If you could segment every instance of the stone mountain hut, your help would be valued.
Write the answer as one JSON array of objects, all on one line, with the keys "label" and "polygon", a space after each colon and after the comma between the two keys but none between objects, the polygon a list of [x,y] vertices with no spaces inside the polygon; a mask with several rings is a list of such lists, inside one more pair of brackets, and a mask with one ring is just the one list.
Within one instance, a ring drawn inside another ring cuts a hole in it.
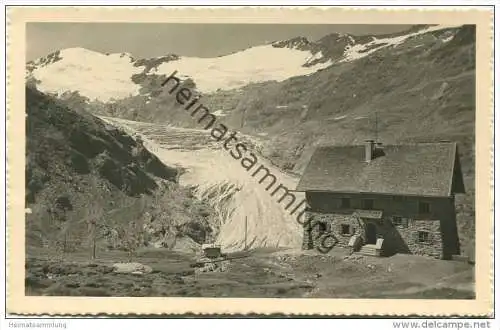
[{"label": "stone mountain hut", "polygon": [[387,256],[399,253],[425,255],[446,259],[460,252],[455,209],[455,194],[465,192],[458,151],[456,143],[448,142],[382,146],[369,139],[363,146],[330,146],[317,148],[306,168],[296,190],[305,192],[307,204],[305,216],[309,221],[304,227],[303,249],[311,249],[319,247],[319,239],[325,232],[332,233],[337,239],[337,245],[350,248],[365,254],[380,256]]}]

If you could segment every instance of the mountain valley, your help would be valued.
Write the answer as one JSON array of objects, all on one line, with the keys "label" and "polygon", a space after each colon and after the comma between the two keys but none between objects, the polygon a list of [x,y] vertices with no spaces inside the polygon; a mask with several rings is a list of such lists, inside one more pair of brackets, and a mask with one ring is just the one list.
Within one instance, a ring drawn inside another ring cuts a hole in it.
[{"label": "mountain valley", "polygon": [[[166,54],[158,58],[138,59],[127,53],[103,54],[84,48],[63,49],[28,63],[26,67],[27,158],[26,175],[26,226],[27,254],[37,259],[27,267],[31,273],[29,289],[36,294],[79,294],[75,281],[69,274],[59,274],[64,282],[74,286],[55,288],[53,281],[42,288],[37,288],[43,267],[40,263],[44,249],[58,252],[75,274],[88,273],[106,282],[110,260],[132,258],[153,264],[153,273],[143,278],[137,291],[144,295],[195,295],[201,292],[205,296],[250,294],[247,285],[270,297],[322,296],[331,291],[338,297],[373,297],[368,288],[371,280],[381,287],[390,287],[392,279],[402,286],[386,292],[389,297],[438,297],[471,298],[473,276],[470,265],[438,264],[418,257],[405,259],[398,255],[386,262],[367,259],[349,259],[335,250],[330,256],[300,255],[302,228],[267,191],[221,148],[161,85],[176,70],[183,86],[196,91],[206,107],[232,130],[236,131],[281,181],[294,189],[315,148],[324,145],[354,145],[373,138],[385,145],[414,142],[454,141],[458,143],[466,193],[456,198],[457,221],[462,255],[466,255],[475,238],[475,26],[428,26],[418,25],[406,31],[384,35],[355,35],[332,33],[314,42],[300,36],[253,47],[214,58],[185,57],[179,54]],[[203,243],[215,242],[231,253],[250,249],[249,260],[231,262],[238,275],[212,274],[201,280],[186,270]],[[400,270],[437,267],[436,280],[457,276],[457,284],[434,288],[424,274],[415,274],[405,287],[402,273],[392,272],[392,263]],[[352,292],[328,280],[347,273],[363,290]],[[137,289],[132,275],[110,289],[111,296]],[[97,245],[98,268],[77,270],[90,254],[92,244]],[[244,278],[249,268],[257,273],[255,281]],[[367,278],[356,277],[359,272],[369,273]],[[291,263],[300,270],[291,271]],[[164,289],[156,281],[166,282]],[[331,262],[340,267],[332,270]]]}]

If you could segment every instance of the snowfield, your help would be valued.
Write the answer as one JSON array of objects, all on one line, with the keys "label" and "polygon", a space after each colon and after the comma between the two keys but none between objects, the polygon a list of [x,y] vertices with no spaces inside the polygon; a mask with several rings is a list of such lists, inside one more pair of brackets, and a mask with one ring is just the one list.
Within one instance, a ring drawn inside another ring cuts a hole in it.
[{"label": "snowfield", "polygon": [[[229,55],[213,58],[182,57],[178,60],[164,63],[149,73],[169,75],[178,70],[177,76],[183,78],[192,78],[196,83],[198,90],[203,93],[211,93],[220,90],[238,89],[248,84],[274,80],[282,81],[295,76],[307,75],[332,64],[328,62],[308,67],[303,66],[307,61],[320,55],[313,56],[310,52],[287,48],[277,48],[270,45],[254,47]],[[59,56],[63,59],[45,66],[38,66],[33,72],[33,77],[40,81],[38,87],[41,92],[62,94],[66,91],[76,91],[92,100],[108,102],[114,99],[120,99],[139,94],[140,85],[134,83],[131,79],[133,75],[143,72],[144,66],[135,66],[132,57],[127,53],[106,55],[82,48],[69,48],[61,51]]]},{"label": "snowfield", "polygon": [[138,94],[140,86],[132,82],[131,77],[135,74],[142,72],[143,67],[134,67],[131,58],[128,54],[113,54],[107,55],[82,48],[70,48],[61,51],[59,55],[62,59],[47,66],[43,66],[36,69],[33,74],[36,79],[41,81],[37,88],[42,92],[62,94],[66,91],[78,91],[80,95],[85,96],[92,100],[96,99],[104,102],[108,102],[112,99],[121,99],[129,96]]},{"label": "snowfield", "polygon": [[225,56],[213,58],[204,58],[184,57],[176,61],[164,63],[158,67],[157,73],[168,75],[177,70],[180,77],[193,78],[199,90],[203,93],[209,93],[221,90],[237,89],[249,84],[275,80],[282,81],[295,76],[307,75],[315,72],[332,64],[332,62],[328,62],[309,67],[302,66],[313,56],[310,52],[287,48],[277,48],[270,45],[264,45],[250,48],[246,50]]}]

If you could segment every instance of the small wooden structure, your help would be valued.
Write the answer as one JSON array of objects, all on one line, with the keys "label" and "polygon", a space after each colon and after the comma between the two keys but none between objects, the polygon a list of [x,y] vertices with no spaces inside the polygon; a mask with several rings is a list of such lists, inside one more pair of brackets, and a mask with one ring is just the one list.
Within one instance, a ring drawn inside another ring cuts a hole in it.
[{"label": "small wooden structure", "polygon": [[209,244],[202,244],[203,257],[211,259],[224,258],[227,256],[221,252],[221,246],[213,243]]}]

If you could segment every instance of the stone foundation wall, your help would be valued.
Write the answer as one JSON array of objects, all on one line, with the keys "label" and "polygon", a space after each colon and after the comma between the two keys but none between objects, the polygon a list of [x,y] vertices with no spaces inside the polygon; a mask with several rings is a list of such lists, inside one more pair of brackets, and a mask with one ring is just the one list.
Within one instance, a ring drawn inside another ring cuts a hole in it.
[{"label": "stone foundation wall", "polygon": [[[391,217],[385,217],[381,219],[360,219],[364,224],[371,223],[375,225],[377,238],[384,238],[382,255],[392,255],[398,253],[404,253],[430,256],[438,258],[443,258],[443,243],[441,231],[440,221],[436,220],[417,220],[409,218],[402,218],[402,225],[394,225]],[[308,225],[304,226],[303,249],[321,249],[324,242],[325,234],[336,239],[336,246],[347,247],[351,236],[359,233],[364,238],[364,230],[362,226],[352,214],[332,213],[324,213],[308,211],[305,218],[309,220]],[[343,232],[342,225],[349,226],[349,234]],[[419,237],[419,232],[425,232],[426,241],[421,241],[423,237]]]},{"label": "stone foundation wall", "polygon": [[[323,240],[323,238],[327,233],[329,237],[334,237],[337,241],[336,246],[348,247],[349,240],[352,235],[361,233],[361,229],[355,218],[350,215],[326,213],[306,212],[306,219],[309,219],[308,225],[304,226],[304,230],[303,249],[307,249],[322,248]],[[341,224],[349,225],[350,229],[349,234],[342,234]],[[324,224],[326,228],[322,228],[321,224]],[[331,245],[329,241],[327,245]]]},{"label": "stone foundation wall", "polygon": [[[443,253],[442,238],[441,233],[440,222],[433,220],[410,220],[408,228],[398,230],[403,238],[407,243],[408,247],[412,254],[431,256],[437,258],[443,258]],[[424,242],[419,242],[419,231],[428,232],[428,241]]]}]

